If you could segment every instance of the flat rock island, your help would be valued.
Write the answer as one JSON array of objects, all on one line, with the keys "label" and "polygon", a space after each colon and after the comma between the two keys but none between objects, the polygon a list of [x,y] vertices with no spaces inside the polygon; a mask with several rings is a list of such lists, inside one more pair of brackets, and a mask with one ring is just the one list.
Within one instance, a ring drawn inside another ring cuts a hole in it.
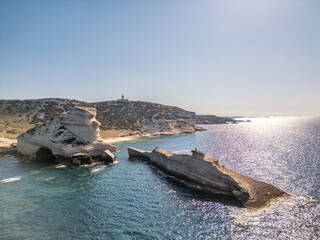
[{"label": "flat rock island", "polygon": [[290,196],[286,192],[271,185],[241,174],[226,168],[222,165],[220,165],[218,160],[211,157],[207,156],[202,152],[194,149],[191,154],[179,154],[170,152],[160,148],[156,148],[151,151],[145,151],[133,148],[128,148],[128,154],[131,159],[140,159],[148,161],[167,174],[215,193],[233,196],[242,202],[245,207],[254,208],[259,208],[268,205],[271,201],[281,197]]},{"label": "flat rock island", "polygon": [[48,157],[50,154],[55,160],[72,163],[76,165],[87,164],[91,164],[96,159],[111,162],[115,159],[112,153],[117,148],[110,144],[105,139],[100,138],[99,129],[100,124],[96,119],[96,110],[93,108],[78,107],[76,106],[71,108],[69,112],[65,116],[55,117],[42,125],[29,130],[21,135],[17,139],[17,148],[18,152],[33,158]]}]

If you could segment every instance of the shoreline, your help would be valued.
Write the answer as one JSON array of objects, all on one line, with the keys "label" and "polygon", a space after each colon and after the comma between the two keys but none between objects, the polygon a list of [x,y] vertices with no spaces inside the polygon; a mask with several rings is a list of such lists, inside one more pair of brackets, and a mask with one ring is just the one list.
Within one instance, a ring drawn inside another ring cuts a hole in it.
[{"label": "shoreline", "polygon": [[[199,131],[196,131],[192,132],[167,132],[159,133],[159,132],[151,134],[152,133],[144,134],[140,134],[129,136],[105,138],[102,138],[110,144],[114,143],[130,141],[142,138],[149,138],[163,136],[175,136],[179,135],[192,134],[197,132]],[[0,138],[0,154],[3,155],[13,154],[17,152],[17,138],[12,139],[2,136]]]},{"label": "shoreline", "polygon": [[189,134],[193,134],[198,132],[199,131],[195,131],[193,132],[166,132],[160,133],[160,132],[144,134],[140,134],[129,136],[118,137],[110,138],[102,138],[105,140],[109,143],[123,142],[128,141],[134,140],[142,138],[149,138],[163,136],[175,136]]},{"label": "shoreline", "polygon": [[12,154],[16,153],[17,147],[17,140],[16,138],[14,139],[7,138],[3,136],[1,136],[0,139],[0,154],[5,154],[3,155]]},{"label": "shoreline", "polygon": [[117,137],[111,138],[102,138],[105,140],[109,143],[123,142],[137,139],[144,137],[145,136],[139,135],[134,135],[132,136]]}]

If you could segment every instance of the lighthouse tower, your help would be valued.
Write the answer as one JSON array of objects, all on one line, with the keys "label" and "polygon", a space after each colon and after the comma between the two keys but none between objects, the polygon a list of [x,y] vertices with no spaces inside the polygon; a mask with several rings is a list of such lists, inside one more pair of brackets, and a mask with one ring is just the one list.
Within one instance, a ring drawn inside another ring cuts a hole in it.
[{"label": "lighthouse tower", "polygon": [[129,102],[129,99],[125,99],[124,96],[124,94],[122,94],[121,97],[121,99],[118,99],[117,102]]}]

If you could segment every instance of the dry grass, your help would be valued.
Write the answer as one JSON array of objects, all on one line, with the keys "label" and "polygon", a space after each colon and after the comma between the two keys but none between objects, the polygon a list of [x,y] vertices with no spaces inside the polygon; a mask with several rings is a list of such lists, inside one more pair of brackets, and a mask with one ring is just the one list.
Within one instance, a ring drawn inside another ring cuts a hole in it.
[{"label": "dry grass", "polygon": [[[0,116],[0,137],[2,136],[7,138],[14,139],[21,134],[34,127],[36,125],[32,124],[31,124],[26,121],[27,117],[23,115],[19,117],[15,116],[6,115],[4,116]],[[123,137],[127,136],[131,133],[135,133],[135,131],[124,129],[117,130],[113,129],[114,130],[101,130],[99,135],[103,138],[108,138]]]},{"label": "dry grass", "polygon": [[119,130],[101,130],[100,133],[101,138],[107,138],[122,137],[127,136],[131,133],[135,133],[135,131],[123,129]]},{"label": "dry grass", "polygon": [[25,132],[29,129],[34,127],[34,124],[31,124],[27,123],[26,118],[26,116],[22,115],[20,117],[14,116],[7,115],[3,116],[0,116],[0,136],[1,136],[12,139],[16,138],[16,137]]}]

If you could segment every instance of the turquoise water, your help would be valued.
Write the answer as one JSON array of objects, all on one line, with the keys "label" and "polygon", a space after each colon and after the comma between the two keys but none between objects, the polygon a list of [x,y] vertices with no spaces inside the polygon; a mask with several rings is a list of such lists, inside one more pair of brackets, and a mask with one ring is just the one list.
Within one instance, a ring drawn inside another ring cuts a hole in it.
[{"label": "turquoise water", "polygon": [[[320,118],[268,118],[266,119],[252,119],[252,123],[246,123],[227,125],[206,125],[207,132],[178,136],[157,137],[120,143],[118,145],[119,151],[117,164],[95,166],[91,168],[73,168],[55,169],[55,164],[41,161],[27,161],[13,157],[0,157],[0,180],[17,177],[16,181],[6,183],[0,182],[0,239],[315,239],[319,238],[320,206],[319,202],[320,172]],[[244,208],[231,198],[212,194],[167,176],[145,162],[128,160],[126,149],[129,146],[149,150],[157,146],[176,152],[186,152],[196,147],[212,157],[218,158],[223,165],[239,172],[272,184],[294,195],[258,211],[251,211]]]}]

